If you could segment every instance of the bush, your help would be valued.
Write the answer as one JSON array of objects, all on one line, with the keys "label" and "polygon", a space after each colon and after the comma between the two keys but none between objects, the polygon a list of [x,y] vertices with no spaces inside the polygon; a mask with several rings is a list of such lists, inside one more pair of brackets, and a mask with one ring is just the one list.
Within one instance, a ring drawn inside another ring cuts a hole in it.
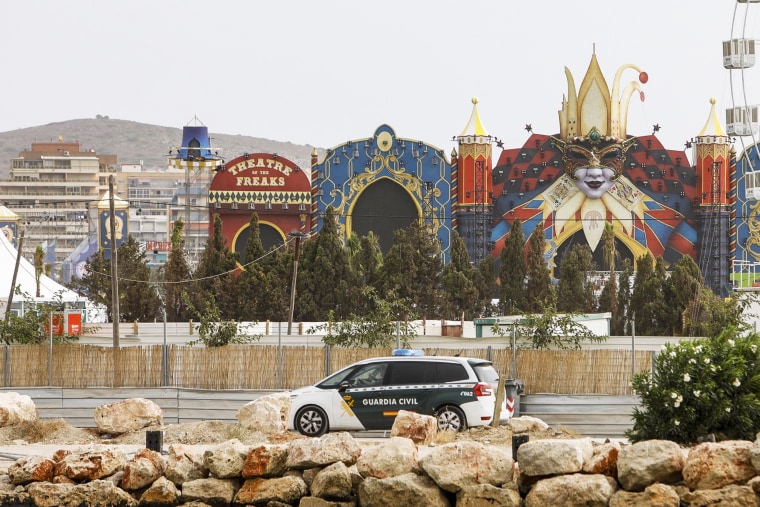
[{"label": "bush", "polygon": [[635,393],[641,398],[641,408],[634,409],[634,427],[625,434],[633,442],[651,439],[665,439],[683,443],[695,443],[701,437],[712,434],[719,440],[730,440],[734,439],[753,440],[760,429],[760,335],[753,333],[741,338],[734,328],[729,328],[715,338],[707,339],[684,340],[677,344],[666,344],[653,361],[653,370],[633,376],[631,383]]}]

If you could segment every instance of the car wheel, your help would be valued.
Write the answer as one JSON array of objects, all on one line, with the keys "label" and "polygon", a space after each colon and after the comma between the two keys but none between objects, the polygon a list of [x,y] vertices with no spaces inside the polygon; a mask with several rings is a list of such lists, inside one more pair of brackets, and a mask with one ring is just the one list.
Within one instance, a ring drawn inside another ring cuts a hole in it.
[{"label": "car wheel", "polygon": [[465,430],[467,426],[465,417],[462,411],[458,407],[451,405],[446,405],[438,410],[435,415],[436,417],[439,431],[448,431],[460,432]]},{"label": "car wheel", "polygon": [[307,406],[300,409],[297,413],[295,419],[295,428],[302,434],[311,437],[317,437],[322,435],[328,431],[328,420],[325,411],[319,407],[315,406]]}]

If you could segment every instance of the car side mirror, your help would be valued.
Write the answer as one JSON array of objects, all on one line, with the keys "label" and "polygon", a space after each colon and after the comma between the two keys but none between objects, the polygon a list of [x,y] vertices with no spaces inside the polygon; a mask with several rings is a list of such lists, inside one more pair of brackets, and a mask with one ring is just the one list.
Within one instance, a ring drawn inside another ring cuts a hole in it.
[{"label": "car side mirror", "polygon": [[340,383],[339,387],[338,392],[343,392],[347,390],[350,386],[349,382],[348,381],[344,381]]}]

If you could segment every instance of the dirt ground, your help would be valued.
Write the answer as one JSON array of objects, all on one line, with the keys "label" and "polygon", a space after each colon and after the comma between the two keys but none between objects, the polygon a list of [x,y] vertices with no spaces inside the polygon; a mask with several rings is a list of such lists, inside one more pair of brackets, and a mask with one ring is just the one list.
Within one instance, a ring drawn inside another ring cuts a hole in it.
[{"label": "dirt ground", "polygon": [[[159,427],[147,427],[133,432],[120,435],[99,434],[95,428],[79,428],[69,425],[62,419],[38,421],[0,428],[0,445],[27,443],[70,445],[95,443],[104,444],[146,444],[146,431],[163,430],[163,445],[167,446],[172,444],[205,445],[220,443],[230,439],[235,438],[247,445],[266,442],[273,443],[281,443],[306,437],[292,431],[281,435],[267,436],[259,432],[247,429],[237,424],[220,421],[208,421],[178,424],[170,424]],[[486,426],[473,428],[460,433],[444,432],[437,436],[436,443],[440,444],[462,440],[471,440],[490,445],[511,446],[512,433],[508,425],[495,428]],[[579,435],[563,429],[548,428],[527,433],[531,440],[554,438],[575,438]]]}]

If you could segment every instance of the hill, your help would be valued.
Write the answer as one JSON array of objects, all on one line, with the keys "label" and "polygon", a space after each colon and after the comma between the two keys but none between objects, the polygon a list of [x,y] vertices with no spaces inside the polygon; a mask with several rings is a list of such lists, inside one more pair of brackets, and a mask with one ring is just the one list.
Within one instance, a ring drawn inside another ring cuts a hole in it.
[{"label": "hill", "polygon": [[[83,150],[94,149],[97,154],[117,154],[119,164],[136,164],[142,162],[146,170],[166,169],[169,148],[179,146],[182,140],[182,128],[166,127],[135,122],[101,117],[93,119],[78,119],[4,132],[0,133],[0,180],[9,178],[10,159],[17,157],[20,151],[31,148],[32,142],[51,142],[62,136],[65,141],[79,141]],[[304,169],[309,169],[313,147],[247,136],[216,133],[210,133],[213,147],[220,149],[220,154],[225,160],[230,160],[245,153],[261,152],[276,153],[289,159]],[[325,150],[317,149],[322,155]]]}]

